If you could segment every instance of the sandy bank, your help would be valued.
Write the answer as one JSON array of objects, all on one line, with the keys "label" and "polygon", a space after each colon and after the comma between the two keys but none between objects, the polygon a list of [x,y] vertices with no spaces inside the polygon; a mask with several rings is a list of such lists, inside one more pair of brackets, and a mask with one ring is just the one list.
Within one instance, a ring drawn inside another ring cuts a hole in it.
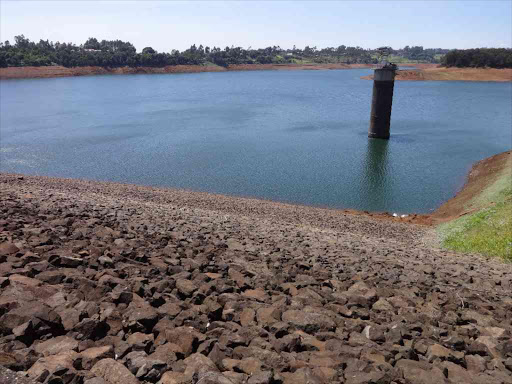
[{"label": "sandy bank", "polygon": [[68,68],[60,66],[42,67],[18,67],[0,68],[0,79],[44,78],[63,77],[116,74],[157,74],[180,73],[215,72],[238,71],[261,70],[314,70],[337,69],[366,68],[370,68],[372,65],[360,64],[354,64],[350,65],[344,64],[252,64],[248,65],[232,65],[227,68],[216,66],[182,65],[172,66],[168,66],[160,68],[142,67],[126,67],[116,68],[94,67],[78,67]]},{"label": "sandy bank", "polygon": [[[419,67],[415,70],[399,70],[397,73],[396,80],[411,81],[472,81],[483,82],[487,81],[494,82],[508,82],[512,81],[512,69],[477,68],[453,68],[431,67]],[[365,76],[361,79],[372,80],[374,76]]]}]

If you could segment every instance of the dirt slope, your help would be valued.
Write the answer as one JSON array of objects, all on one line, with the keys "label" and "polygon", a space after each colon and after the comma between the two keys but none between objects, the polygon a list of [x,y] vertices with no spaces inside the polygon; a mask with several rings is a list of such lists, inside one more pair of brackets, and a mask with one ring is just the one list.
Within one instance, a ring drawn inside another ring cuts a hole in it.
[{"label": "dirt slope", "polygon": [[148,383],[283,383],[289,384],[344,383],[512,383],[512,267],[469,255],[460,255],[423,246],[422,240],[429,228],[327,210],[198,193],[116,184],[2,174],[0,184],[0,364],[16,370],[28,370],[29,375],[47,383],[65,383],[96,378],[89,383],[127,384]]},{"label": "dirt slope", "polygon": [[468,206],[471,201],[476,197],[487,187],[493,183],[505,168],[507,163],[511,161],[512,151],[508,151],[482,160],[475,164],[469,173],[468,178],[463,188],[458,192],[456,196],[445,203],[440,207],[430,216],[432,223],[437,224],[458,218],[469,213],[474,212]]}]

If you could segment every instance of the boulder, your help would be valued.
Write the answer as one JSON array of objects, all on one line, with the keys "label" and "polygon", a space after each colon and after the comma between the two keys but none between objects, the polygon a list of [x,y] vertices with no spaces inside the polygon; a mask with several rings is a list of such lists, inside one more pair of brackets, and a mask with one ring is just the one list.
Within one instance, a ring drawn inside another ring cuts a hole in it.
[{"label": "boulder", "polygon": [[91,373],[105,380],[109,384],[140,384],[139,380],[122,364],[110,358],[106,358],[99,361],[95,364],[91,370]]}]

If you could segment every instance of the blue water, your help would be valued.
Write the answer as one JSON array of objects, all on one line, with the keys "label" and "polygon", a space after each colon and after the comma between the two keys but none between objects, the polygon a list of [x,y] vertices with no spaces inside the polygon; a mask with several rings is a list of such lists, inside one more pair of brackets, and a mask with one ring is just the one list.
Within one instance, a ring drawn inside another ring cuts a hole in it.
[{"label": "blue water", "polygon": [[359,79],[371,70],[296,71],[261,71],[160,75],[97,76],[73,78],[10,80],[0,81],[0,171],[165,186],[321,206],[404,213],[430,211],[452,196],[461,187],[472,164],[480,159],[510,149],[512,140],[512,89],[510,83],[434,82],[396,82],[392,118],[391,138],[390,142],[367,139],[372,87],[372,82]]}]

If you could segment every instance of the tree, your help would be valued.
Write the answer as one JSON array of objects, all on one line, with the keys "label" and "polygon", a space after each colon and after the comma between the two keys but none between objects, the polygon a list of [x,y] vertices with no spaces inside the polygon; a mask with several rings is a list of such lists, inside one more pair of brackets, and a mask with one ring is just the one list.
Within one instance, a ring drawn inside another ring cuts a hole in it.
[{"label": "tree", "polygon": [[154,54],[157,52],[151,47],[145,47],[142,51],[143,54]]},{"label": "tree", "polygon": [[101,47],[100,44],[96,38],[92,38],[91,36],[84,44],[84,49],[89,49],[100,50]]},{"label": "tree", "polygon": [[30,44],[30,43],[29,39],[25,38],[24,35],[17,35],[19,36],[15,36],[15,42],[16,48],[21,49],[25,49],[29,48]]}]

